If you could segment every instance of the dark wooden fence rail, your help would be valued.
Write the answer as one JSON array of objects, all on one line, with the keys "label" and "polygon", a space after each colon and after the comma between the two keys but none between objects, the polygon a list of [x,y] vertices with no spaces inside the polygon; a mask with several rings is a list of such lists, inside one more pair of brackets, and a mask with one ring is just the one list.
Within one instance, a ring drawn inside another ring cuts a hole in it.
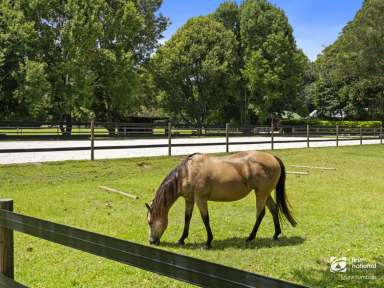
[{"label": "dark wooden fence rail", "polygon": [[[0,208],[0,239],[2,239],[0,249],[0,263],[4,263],[0,267],[0,287],[26,287],[13,281],[13,240],[8,237],[14,230],[72,248],[122,263],[189,283],[204,287],[220,287],[224,288],[235,287],[284,288],[305,287],[299,285],[248,272],[201,260],[126,241],[47,221],[11,212]],[[1,206],[11,208],[12,200],[0,201],[6,204]]]}]

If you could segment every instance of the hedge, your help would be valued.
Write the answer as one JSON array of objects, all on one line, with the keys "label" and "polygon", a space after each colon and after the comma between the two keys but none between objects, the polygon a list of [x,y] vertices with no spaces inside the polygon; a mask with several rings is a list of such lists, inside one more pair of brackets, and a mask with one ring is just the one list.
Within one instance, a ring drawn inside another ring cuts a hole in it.
[{"label": "hedge", "polygon": [[370,128],[381,127],[382,123],[381,121],[341,121],[319,120],[297,120],[291,119],[293,120],[281,120],[280,122],[280,126],[305,126],[308,124],[311,126],[318,126],[333,127],[337,125],[341,127],[353,128],[354,127]]}]

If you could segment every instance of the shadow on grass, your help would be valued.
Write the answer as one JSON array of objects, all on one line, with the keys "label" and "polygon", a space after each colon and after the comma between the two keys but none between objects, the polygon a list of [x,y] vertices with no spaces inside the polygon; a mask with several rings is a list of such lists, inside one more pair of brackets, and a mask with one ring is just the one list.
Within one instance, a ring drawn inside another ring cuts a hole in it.
[{"label": "shadow on grass", "polygon": [[[245,239],[247,238],[235,237],[218,240],[213,240],[211,250],[222,250],[228,248],[247,249],[268,248],[277,247],[292,246],[301,245],[305,240],[303,237],[282,237],[277,240],[273,240],[272,238],[257,238],[251,242],[246,242]],[[162,242],[160,246],[169,247],[181,247],[185,249],[200,249],[204,248],[205,243],[188,243],[186,239],[186,243],[183,247],[175,243],[167,242]]]},{"label": "shadow on grass", "polygon": [[374,258],[377,264],[376,270],[372,271],[348,271],[344,273],[334,273],[330,272],[329,263],[320,263],[324,268],[307,268],[294,269],[292,272],[296,281],[300,282],[310,287],[332,287],[365,288],[380,288],[384,287],[384,267],[383,263],[384,257],[380,257],[378,258]]}]

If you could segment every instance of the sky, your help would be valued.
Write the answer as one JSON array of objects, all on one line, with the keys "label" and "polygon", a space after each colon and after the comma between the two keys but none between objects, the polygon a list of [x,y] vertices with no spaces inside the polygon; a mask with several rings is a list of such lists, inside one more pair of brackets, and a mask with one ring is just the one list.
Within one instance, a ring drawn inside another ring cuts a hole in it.
[{"label": "sky", "polygon": [[[337,38],[342,29],[347,23],[353,19],[356,13],[361,7],[364,0],[270,0],[270,2],[283,9],[288,17],[289,21],[293,28],[298,47],[300,47],[311,60],[315,60],[318,54],[327,46],[333,43]],[[214,11],[224,0],[163,0],[163,4],[160,10],[164,15],[170,18],[171,24],[169,28],[164,33],[164,41],[168,40],[176,30],[186,23],[189,18],[197,16],[206,15]],[[236,2],[240,3],[242,1],[238,0]]]}]

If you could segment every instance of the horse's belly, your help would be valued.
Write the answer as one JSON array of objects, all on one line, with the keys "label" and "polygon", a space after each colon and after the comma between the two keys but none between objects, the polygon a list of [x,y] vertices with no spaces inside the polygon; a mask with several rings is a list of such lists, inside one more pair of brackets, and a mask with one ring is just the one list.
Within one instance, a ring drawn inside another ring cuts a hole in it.
[{"label": "horse's belly", "polygon": [[222,184],[212,185],[210,193],[208,199],[208,200],[213,201],[228,202],[240,200],[249,194],[249,190],[244,184],[234,183],[226,183]]}]

